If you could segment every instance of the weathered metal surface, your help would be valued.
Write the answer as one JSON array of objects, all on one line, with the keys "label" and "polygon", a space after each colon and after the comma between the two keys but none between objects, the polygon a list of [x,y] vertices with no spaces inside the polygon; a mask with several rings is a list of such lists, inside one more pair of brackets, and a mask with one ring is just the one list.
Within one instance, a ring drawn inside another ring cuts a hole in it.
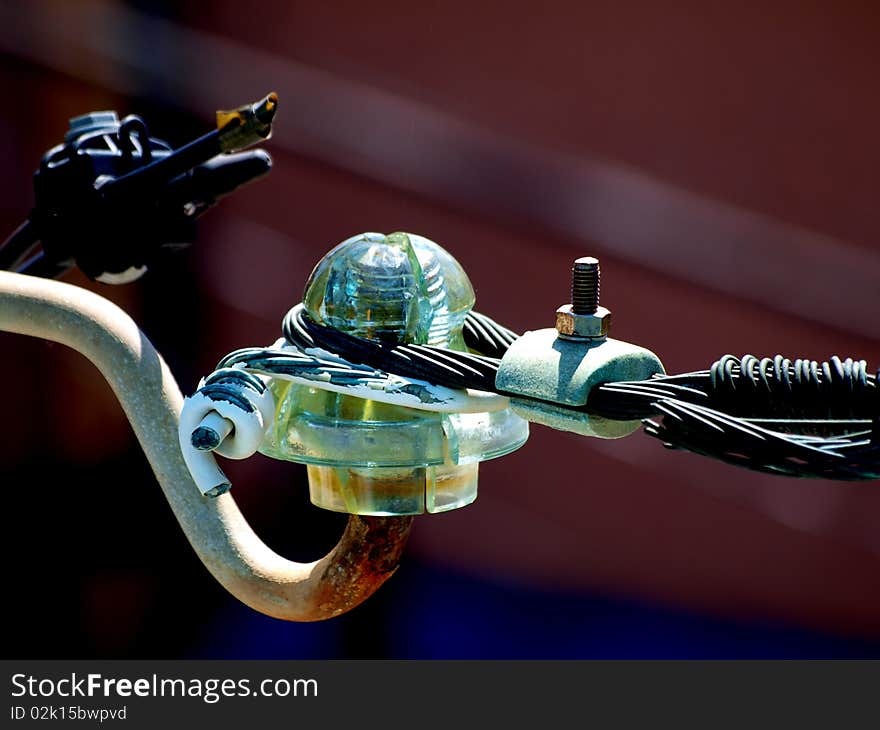
[{"label": "weathered metal surface", "polygon": [[641,420],[613,420],[578,410],[574,410],[543,401],[536,401],[512,397],[510,401],[512,410],[518,415],[532,423],[546,426],[555,429],[603,439],[616,439],[625,437],[637,431],[641,424]]},{"label": "weathered metal surface", "polygon": [[600,281],[600,272],[599,261],[593,257],[582,257],[575,260],[572,270],[571,302],[556,309],[556,330],[563,339],[605,338],[610,330],[611,313],[607,308],[599,306]]},{"label": "weathered metal surface", "polygon": [[573,304],[566,304],[556,309],[556,331],[565,338],[591,338],[596,339],[606,337],[610,329],[611,319],[611,313],[606,307],[597,306],[591,313],[575,313]]},{"label": "weathered metal surface", "polygon": [[583,409],[594,386],[609,382],[644,380],[664,370],[659,358],[649,350],[626,342],[607,338],[611,320],[611,311],[599,305],[600,279],[599,261],[592,256],[575,259],[572,269],[571,302],[556,310],[556,328],[527,332],[512,343],[502,359],[495,381],[496,388],[506,393],[519,395],[525,398],[511,398],[511,406],[516,413],[529,421],[557,429],[600,438],[613,439],[629,435],[639,427],[639,420],[617,421],[588,413]]},{"label": "weathered metal surface", "polygon": [[178,421],[183,399],[174,378],[163,360],[134,322],[116,305],[91,292],[59,282],[0,272],[0,330],[38,337],[68,345],[92,361],[108,381],[121,404],[169,502],[191,545],[214,577],[242,602],[265,614],[286,620],[311,621],[332,617],[353,608],[378,588],[393,572],[399,560],[411,526],[411,518],[351,518],[339,544],[323,559],[307,565],[289,561],[268,548],[249,526],[229,493],[213,499],[201,496],[182,458],[178,440]]},{"label": "weathered metal surface", "polygon": [[313,604],[313,616],[301,620],[320,620],[339,615],[359,604],[368,597],[395,572],[412,525],[413,516],[385,517],[368,517],[352,515],[349,519],[345,533],[336,547],[326,559],[327,563],[319,579],[319,586]]},{"label": "weathered metal surface", "polygon": [[633,344],[609,338],[602,340],[574,340],[559,338],[556,329],[543,329],[526,333],[512,344],[502,360],[496,379],[496,386],[502,391],[569,406],[585,406],[591,388],[598,383],[646,379],[656,373],[663,373],[664,369],[659,359],[653,352]]}]

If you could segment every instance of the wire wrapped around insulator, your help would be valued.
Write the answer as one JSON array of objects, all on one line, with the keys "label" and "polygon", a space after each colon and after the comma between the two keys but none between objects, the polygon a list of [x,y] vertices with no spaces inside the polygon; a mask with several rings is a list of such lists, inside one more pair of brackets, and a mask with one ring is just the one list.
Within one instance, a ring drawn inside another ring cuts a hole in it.
[{"label": "wire wrapped around insulator", "polygon": [[474,413],[493,412],[507,407],[509,401],[503,396],[489,392],[447,387],[422,380],[382,371],[367,365],[348,362],[338,355],[316,348],[307,353],[281,339],[268,348],[254,347],[237,350],[224,357],[218,366],[218,371],[230,368],[237,373],[246,371],[262,378],[284,381],[368,400],[420,410],[444,413]]},{"label": "wire wrapped around insulator", "polygon": [[386,374],[371,367],[347,362],[340,358],[315,357],[293,348],[265,348],[253,347],[236,350],[224,357],[217,366],[217,370],[241,366],[274,374],[310,378],[320,381],[347,385],[356,382],[383,381],[387,378]]},{"label": "wire wrapped around insulator", "polygon": [[465,343],[469,349],[485,356],[496,358],[502,358],[512,343],[520,336],[487,316],[475,311],[470,311],[467,316],[462,329]]},{"label": "wire wrapped around insulator", "polygon": [[[706,370],[674,375],[658,375],[646,381],[606,383],[592,389],[584,410],[611,420],[654,419],[645,421],[645,432],[663,441],[668,447],[686,450],[756,470],[791,476],[851,480],[880,478],[880,395],[876,377],[868,374],[865,361],[832,357],[827,363],[801,359],[724,356]],[[481,314],[471,312],[463,328],[467,346],[484,354],[458,352],[430,346],[381,343],[354,336],[315,323],[299,304],[286,315],[282,329],[287,342],[304,350],[320,350],[391,373],[411,377],[452,388],[469,388],[496,392],[495,380],[501,357],[518,335]]]},{"label": "wire wrapped around insulator", "polygon": [[226,401],[247,413],[252,413],[258,410],[257,400],[265,394],[266,384],[256,376],[246,371],[227,367],[223,367],[216,370],[202,381],[196,392],[214,401]]},{"label": "wire wrapped around insulator", "polygon": [[494,392],[499,360],[478,354],[425,345],[385,343],[351,335],[317,323],[308,316],[301,303],[288,312],[282,323],[282,332],[287,342],[305,351],[316,348],[339,356],[350,362],[361,363],[386,372],[422,380],[449,388],[482,390]]},{"label": "wire wrapped around insulator", "polygon": [[201,382],[196,393],[185,399],[180,418],[179,439],[182,455],[196,483],[203,495],[215,497],[229,490],[232,485],[217,465],[212,452],[216,452],[228,458],[243,459],[253,455],[259,447],[274,415],[274,400],[264,381],[259,377],[243,369],[228,367],[217,370]]}]

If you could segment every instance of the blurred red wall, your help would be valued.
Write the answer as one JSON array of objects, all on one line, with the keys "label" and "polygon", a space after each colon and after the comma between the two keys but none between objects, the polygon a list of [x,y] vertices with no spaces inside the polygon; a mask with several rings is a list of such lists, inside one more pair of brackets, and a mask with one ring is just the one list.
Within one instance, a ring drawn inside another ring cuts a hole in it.
[{"label": "blurred red wall", "polygon": [[[552,325],[554,309],[566,301],[570,261],[588,253],[602,258],[602,302],[614,312],[614,335],[656,350],[671,372],[703,368],[725,353],[827,358],[834,353],[880,363],[876,283],[880,270],[880,227],[875,204],[880,128],[878,14],[873,3],[771,2],[752,7],[695,3],[543,3],[265,2],[251,10],[220,0],[212,3],[34,3],[2,9],[0,125],[5,172],[0,221],[10,231],[30,210],[30,175],[44,150],[61,140],[67,118],[99,107],[154,116],[153,132],[179,144],[210,126],[212,108],[235,106],[277,88],[281,96],[278,132],[266,146],[276,161],[271,177],[226,201],[205,219],[198,245],[181,256],[179,268],[116,290],[71,278],[123,304],[167,355],[187,392],[229,350],[273,341],[285,311],[300,298],[306,275],[324,251],[355,232],[409,230],[434,238],[457,257],[473,279],[480,310],[520,331]],[[643,435],[603,443],[535,427],[528,445],[513,455],[481,467],[480,499],[468,509],[416,520],[411,555],[476,576],[499,576],[534,585],[631,597],[719,616],[772,620],[859,637],[880,638],[880,497],[874,485],[785,480],[671,453]],[[0,373],[20,384],[8,395],[9,410],[21,414],[0,447],[9,489],[35,489],[19,482],[49,453],[56,473],[75,472],[84,489],[110,489],[113,462],[139,469],[143,489],[153,489],[113,397],[92,367],[68,351],[5,335]],[[249,516],[282,534],[272,501],[288,486],[261,489],[259,483],[303,483],[300,468],[259,460],[229,466]],[[17,526],[22,582],[29,581],[28,556],[41,538],[39,522]],[[95,500],[92,508],[129,514],[134,496],[124,491]],[[145,554],[138,563],[155,583],[172,569]],[[103,548],[112,552],[130,547],[120,526]],[[176,537],[177,561],[197,561]],[[105,528],[79,513],[87,532]]]}]

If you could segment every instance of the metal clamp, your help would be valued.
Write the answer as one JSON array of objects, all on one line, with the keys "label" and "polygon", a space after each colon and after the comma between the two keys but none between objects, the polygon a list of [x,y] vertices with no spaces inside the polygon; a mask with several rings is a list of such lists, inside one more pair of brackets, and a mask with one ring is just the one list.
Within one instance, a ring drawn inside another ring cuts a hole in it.
[{"label": "metal clamp", "polygon": [[591,389],[601,383],[649,379],[652,375],[665,373],[659,358],[651,351],[630,343],[608,338],[611,315],[609,310],[598,305],[599,267],[597,259],[586,257],[576,260],[573,269],[572,302],[557,309],[556,328],[527,332],[512,343],[502,360],[496,379],[497,389],[511,395],[511,407],[523,418],[553,428],[601,438],[619,438],[630,434],[638,428],[640,421],[617,421],[590,414],[586,408]]}]

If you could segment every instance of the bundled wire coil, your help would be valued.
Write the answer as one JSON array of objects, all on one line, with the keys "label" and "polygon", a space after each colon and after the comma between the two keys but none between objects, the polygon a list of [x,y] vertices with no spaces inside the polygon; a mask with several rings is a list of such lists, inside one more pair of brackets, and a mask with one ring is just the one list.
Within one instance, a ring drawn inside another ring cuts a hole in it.
[{"label": "bundled wire coil", "polygon": [[[748,468],[787,476],[856,480],[880,478],[880,393],[875,376],[868,373],[866,361],[833,357],[826,362],[798,359],[724,355],[707,370],[673,375],[660,375],[646,381],[607,383],[593,389],[584,411],[615,420],[644,419],[646,433],[663,441],[666,447],[685,450]],[[429,346],[380,343],[345,334],[313,322],[299,305],[289,312],[282,327],[286,341],[300,348],[320,348],[380,370],[420,378],[452,388],[471,388],[496,392],[495,379],[501,359],[518,334],[477,312],[469,313],[463,331],[469,354]]]},{"label": "bundled wire coil", "polygon": [[825,362],[801,359],[791,360],[780,355],[773,358],[723,356],[705,371],[657,377],[645,382],[608,383],[593,391],[587,407],[608,417],[644,417],[646,433],[663,441],[668,447],[687,450],[758,471],[801,477],[860,480],[880,478],[880,394],[877,375],[868,375],[866,361],[842,360],[836,356]]}]

